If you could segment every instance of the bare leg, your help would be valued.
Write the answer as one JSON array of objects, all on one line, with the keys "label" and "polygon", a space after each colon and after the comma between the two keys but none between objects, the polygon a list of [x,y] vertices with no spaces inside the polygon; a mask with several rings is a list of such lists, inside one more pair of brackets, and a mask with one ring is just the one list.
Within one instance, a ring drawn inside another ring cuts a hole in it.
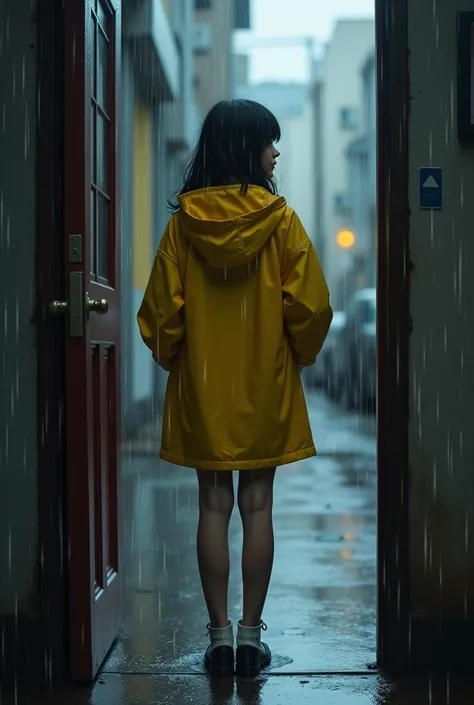
[{"label": "bare leg", "polygon": [[260,622],[271,576],[274,554],[274,539],[272,515],[273,501],[273,488],[275,472],[274,468],[255,471],[241,471],[239,476],[238,499],[238,504],[242,520],[244,537],[243,542],[242,565],[243,589],[243,613],[242,624],[246,626],[258,626]]},{"label": "bare leg", "polygon": [[234,491],[231,471],[196,471],[199,483],[199,519],[197,537],[197,546],[198,562],[203,591],[209,614],[211,628],[223,628],[228,626],[228,589],[230,565],[228,538],[228,528],[234,504]]}]

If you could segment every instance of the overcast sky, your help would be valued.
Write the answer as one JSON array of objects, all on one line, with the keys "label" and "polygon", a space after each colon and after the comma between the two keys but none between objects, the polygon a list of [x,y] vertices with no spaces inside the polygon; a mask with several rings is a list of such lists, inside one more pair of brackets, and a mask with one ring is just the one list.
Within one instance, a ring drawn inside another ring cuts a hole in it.
[{"label": "overcast sky", "polygon": [[[252,28],[250,32],[236,32],[235,47],[239,50],[246,50],[254,42],[266,38],[304,38],[310,36],[315,39],[315,50],[319,50],[330,38],[335,21],[339,18],[374,17],[374,0],[251,0],[251,18]],[[255,83],[268,80],[293,81],[304,81],[308,79],[310,65],[308,50],[302,44],[293,46],[284,46],[269,48],[253,48],[248,50],[250,57],[250,82]]]}]

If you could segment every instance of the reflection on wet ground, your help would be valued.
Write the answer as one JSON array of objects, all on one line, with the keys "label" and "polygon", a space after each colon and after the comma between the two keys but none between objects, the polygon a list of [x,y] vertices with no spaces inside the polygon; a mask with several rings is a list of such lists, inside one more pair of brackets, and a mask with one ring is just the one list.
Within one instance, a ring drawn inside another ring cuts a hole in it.
[{"label": "reflection on wet ground", "polygon": [[[264,618],[268,625],[266,637],[274,653],[272,665],[258,680],[246,681],[238,679],[210,680],[203,669],[207,617],[199,581],[195,551],[197,511],[197,486],[194,471],[168,466],[157,460],[155,442],[147,442],[152,454],[126,456],[123,469],[125,582],[125,614],[121,633],[94,687],[69,689],[46,696],[27,694],[10,701],[15,704],[122,705],[275,705],[279,703],[343,704],[456,705],[472,702],[473,683],[458,684],[454,679],[424,677],[410,682],[393,684],[375,671],[376,567],[376,476],[374,419],[345,414],[315,393],[308,398],[319,458],[279,469],[275,486],[275,522],[276,548],[275,565]],[[241,617],[240,559],[241,529],[237,511],[230,526],[231,557],[230,616],[235,621]]]},{"label": "reflection on wet ground", "polygon": [[415,679],[394,683],[378,675],[277,676],[267,675],[254,680],[232,679],[211,680],[207,677],[194,674],[178,675],[159,675],[137,674],[131,675],[105,674],[93,688],[77,688],[43,696],[27,695],[1,701],[5,705],[98,705],[297,705],[473,705],[474,681],[464,679],[459,682],[449,675],[432,677],[428,675]]}]

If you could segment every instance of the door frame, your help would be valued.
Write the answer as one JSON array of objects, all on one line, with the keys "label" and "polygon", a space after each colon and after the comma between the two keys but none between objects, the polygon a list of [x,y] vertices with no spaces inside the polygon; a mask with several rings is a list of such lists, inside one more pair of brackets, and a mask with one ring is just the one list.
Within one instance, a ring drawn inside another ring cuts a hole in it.
[{"label": "door frame", "polygon": [[[378,320],[379,370],[378,431],[378,662],[381,667],[393,672],[407,669],[410,663],[409,644],[408,427],[409,262],[408,139],[409,95],[407,0],[374,0],[376,9],[378,112]],[[38,339],[37,366],[39,546],[45,563],[38,573],[39,603],[35,629],[29,631],[28,655],[39,654],[38,679],[48,682],[67,677],[67,594],[67,543],[65,489],[66,453],[63,412],[65,397],[64,350],[64,323],[51,319],[48,310],[49,301],[64,296],[64,283],[61,173],[63,156],[62,133],[63,96],[62,83],[62,6],[54,0],[42,0],[37,9],[38,33],[38,79],[40,83],[42,119],[37,134],[37,305],[36,322]],[[14,619],[6,633],[7,654],[9,639],[16,650],[15,659],[24,661],[31,679],[33,662],[19,656]],[[50,674],[44,674],[44,653],[50,654]],[[44,434],[46,408],[49,414],[48,433]]]},{"label": "door frame", "polygon": [[410,648],[409,504],[408,500],[409,466],[408,424],[409,420],[409,338],[411,325],[409,303],[410,270],[409,245],[410,213],[408,188],[409,180],[409,125],[410,91],[408,33],[408,0],[375,0],[376,49],[377,61],[377,342],[378,346],[377,445],[377,652],[379,667],[395,672],[405,672],[417,656]]},{"label": "door frame", "polygon": [[62,679],[67,668],[68,602],[66,483],[66,455],[64,406],[65,402],[65,351],[64,347],[66,318],[53,318],[49,311],[49,302],[55,299],[65,300],[66,290],[64,274],[63,225],[63,194],[62,171],[64,142],[63,125],[63,21],[61,5],[53,0],[42,0],[37,4],[38,48],[38,92],[41,96],[41,120],[37,128],[36,233],[36,269],[37,385],[37,422],[38,530],[43,566],[38,572],[40,631],[40,664],[37,675],[46,680],[44,654],[49,654],[51,681]]},{"label": "door frame", "polygon": [[62,225],[62,193],[60,165],[62,161],[62,37],[61,4],[53,0],[41,0],[30,13],[25,4],[17,10],[24,14],[25,28],[29,28],[33,17],[36,24],[36,42],[23,50],[35,52],[36,60],[37,96],[41,95],[41,120],[35,121],[37,105],[30,105],[32,144],[36,146],[36,169],[35,204],[25,203],[25,207],[34,209],[36,221],[36,242],[25,241],[25,247],[35,247],[35,293],[36,306],[30,321],[36,332],[36,456],[37,466],[31,469],[37,479],[37,531],[36,552],[32,555],[31,608],[29,613],[0,615],[0,632],[3,646],[0,662],[0,683],[2,688],[17,687],[25,683],[47,685],[63,677],[65,666],[64,647],[67,636],[66,607],[67,588],[62,564],[66,557],[67,538],[64,513],[65,463],[65,448],[61,430],[64,421],[61,403],[64,397],[64,338],[62,326],[52,325],[47,308],[48,302],[54,298],[63,298],[64,288],[62,266],[62,252],[58,246]]}]

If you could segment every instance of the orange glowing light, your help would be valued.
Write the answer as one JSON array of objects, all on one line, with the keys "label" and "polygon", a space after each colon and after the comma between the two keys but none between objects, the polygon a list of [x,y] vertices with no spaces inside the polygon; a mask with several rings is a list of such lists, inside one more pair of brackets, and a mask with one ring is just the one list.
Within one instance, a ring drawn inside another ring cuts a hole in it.
[{"label": "orange glowing light", "polygon": [[353,232],[349,230],[341,230],[337,236],[337,242],[338,246],[344,249],[350,248],[354,245],[355,241],[355,236]]}]

